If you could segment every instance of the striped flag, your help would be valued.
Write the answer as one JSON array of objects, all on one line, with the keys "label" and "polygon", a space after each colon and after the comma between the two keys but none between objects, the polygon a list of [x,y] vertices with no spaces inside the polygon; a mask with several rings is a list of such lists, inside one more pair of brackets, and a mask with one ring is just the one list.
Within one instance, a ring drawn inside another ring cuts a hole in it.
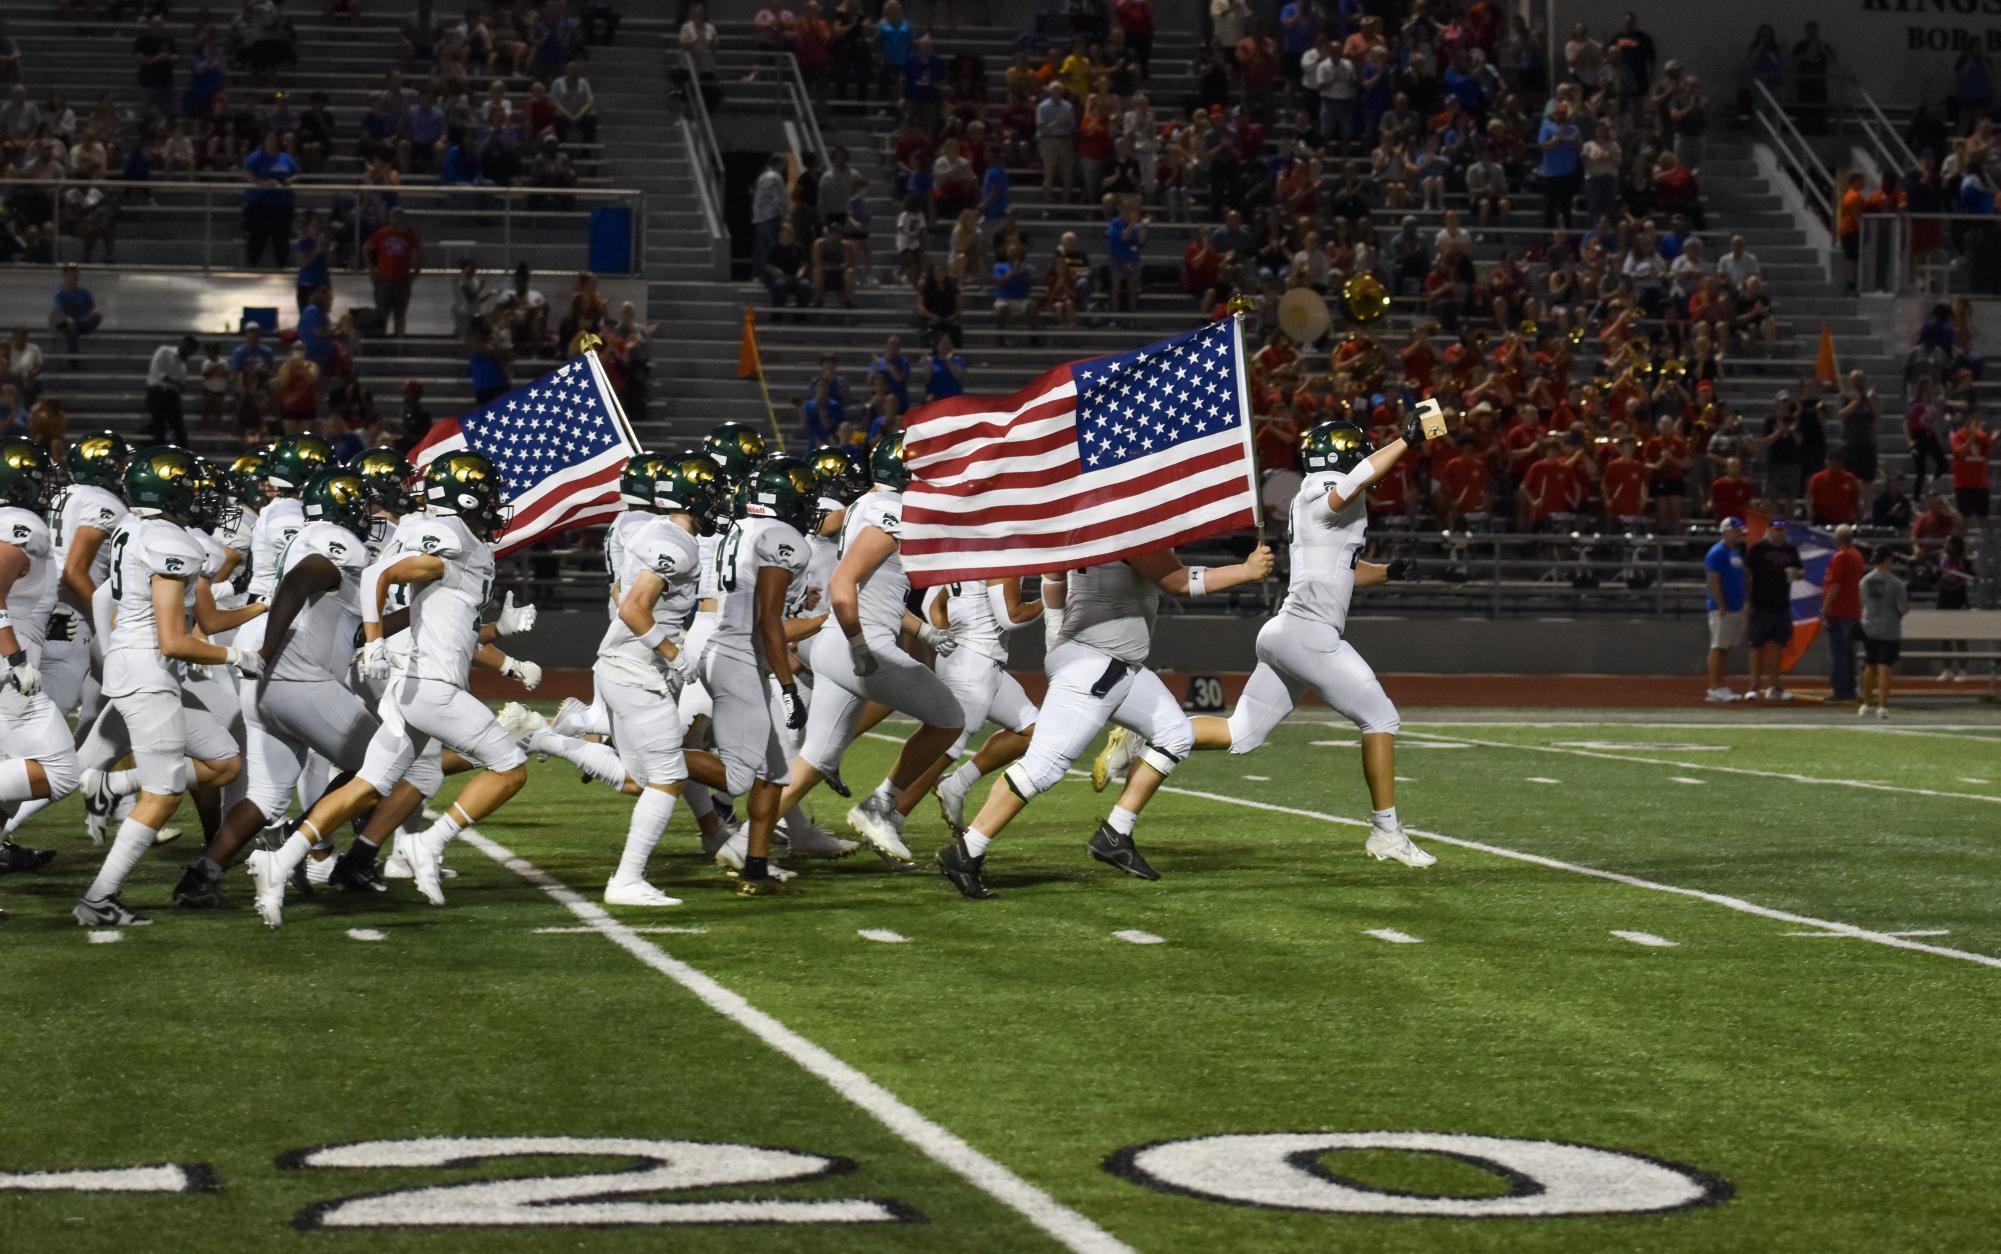
[{"label": "striped flag", "polygon": [[1231,317],[1131,352],[1071,363],[1048,371],[1020,392],[1005,398],[954,397],[918,408],[905,425],[905,460],[913,478],[903,496],[901,559],[914,586],[1084,567],[1256,525],[1258,508],[1244,358],[1237,318]]},{"label": "striped flag", "polygon": [[[1790,520],[1785,528],[1787,540],[1800,552],[1802,577],[1792,582],[1790,599],[1793,633],[1780,658],[1782,671],[1790,674],[1818,636],[1827,566],[1836,546],[1831,532]],[[1747,539],[1754,544],[1765,537],[1775,519],[1755,509],[1747,517]]]},{"label": "striped flag", "polygon": [[496,542],[498,554],[505,556],[545,537],[608,520],[622,510],[617,483],[625,461],[640,448],[595,354],[589,352],[469,413],[436,422],[410,455],[420,471],[436,458],[462,449],[481,453],[495,463],[506,480],[511,517]]}]

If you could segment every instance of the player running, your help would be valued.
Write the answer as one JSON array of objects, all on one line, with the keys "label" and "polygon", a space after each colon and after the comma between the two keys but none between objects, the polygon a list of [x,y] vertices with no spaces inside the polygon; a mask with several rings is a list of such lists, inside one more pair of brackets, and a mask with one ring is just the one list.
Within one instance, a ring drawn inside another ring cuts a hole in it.
[{"label": "player running", "polygon": [[97,587],[107,579],[112,555],[105,545],[128,511],[121,492],[131,450],[124,439],[107,431],[82,436],[70,446],[66,459],[71,483],[57,492],[49,508],[52,548],[59,579],[58,600],[47,627],[43,671],[44,689],[60,715],[78,711],[78,740],[99,709],[104,644],[96,638],[90,608]]},{"label": "player running", "polygon": [[[0,817],[9,818],[27,802],[53,803],[75,789],[80,773],[69,730],[43,690],[41,661],[45,624],[56,600],[58,572],[49,530],[42,516],[53,468],[44,450],[31,440],[17,437],[0,440]],[[28,870],[48,863],[56,854],[0,840],[0,872]]]},{"label": "player running", "polygon": [[[970,790],[980,778],[1021,758],[1032,738],[1038,709],[1007,669],[1008,637],[1019,628],[1042,619],[1046,608],[1042,599],[1024,600],[1019,576],[939,586],[925,604],[933,625],[950,627],[959,648],[939,658],[935,670],[959,702],[964,722],[962,732],[938,766],[960,762],[949,774],[934,775],[941,814],[956,836],[964,831],[964,805]],[[974,756],[961,762],[973,733],[990,721],[999,727]],[[919,780],[920,789],[931,781]]]}]

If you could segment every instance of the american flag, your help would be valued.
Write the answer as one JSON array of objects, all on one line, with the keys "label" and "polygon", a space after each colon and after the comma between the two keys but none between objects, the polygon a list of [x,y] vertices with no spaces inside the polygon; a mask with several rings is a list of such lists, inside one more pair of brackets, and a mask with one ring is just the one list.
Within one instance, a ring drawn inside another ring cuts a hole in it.
[{"label": "american flag", "polygon": [[506,556],[546,536],[604,521],[622,511],[616,486],[624,462],[640,448],[595,354],[587,353],[465,415],[436,422],[411,454],[419,471],[438,457],[463,449],[483,454],[496,464],[506,481],[511,517],[497,540],[498,553]]},{"label": "american flag", "polygon": [[905,458],[913,478],[903,497],[901,558],[915,586],[1084,567],[1256,525],[1258,506],[1243,352],[1237,318],[1231,317],[1131,352],[1073,363],[1048,371],[1020,392],[1005,398],[958,397],[920,407],[906,423]]}]

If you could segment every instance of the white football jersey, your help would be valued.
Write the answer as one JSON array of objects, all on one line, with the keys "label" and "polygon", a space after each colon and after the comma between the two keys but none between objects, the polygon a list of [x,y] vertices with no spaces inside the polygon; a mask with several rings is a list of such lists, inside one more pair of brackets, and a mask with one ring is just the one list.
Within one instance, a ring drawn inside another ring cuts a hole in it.
[{"label": "white football jersey", "polygon": [[[89,572],[93,584],[102,584],[108,577],[112,559],[109,550],[110,537],[129,513],[123,500],[107,489],[91,484],[71,484],[61,489],[51,503],[48,513],[53,557],[58,573],[66,566],[69,546],[80,528],[89,527],[104,533],[104,542],[100,545]],[[58,593],[66,602],[72,598],[59,582]]]},{"label": "white football jersey", "polygon": [[1144,665],[1149,652],[1160,595],[1159,587],[1124,560],[1068,572],[1066,583],[1065,614],[1059,640],[1081,643],[1130,664]]},{"label": "white football jersey", "polygon": [[[417,550],[415,537],[420,534],[430,516],[420,510],[402,516],[386,536],[378,540],[372,528],[369,545],[370,559],[360,576],[358,594],[360,620],[366,622],[378,621],[373,599],[379,576],[399,559]],[[413,640],[412,633],[406,629],[387,636],[386,652],[393,670],[399,675],[406,670]],[[383,613],[389,613],[409,607],[409,590],[407,585],[396,584],[389,587],[384,600]]]},{"label": "white football jersey", "polygon": [[153,578],[159,576],[176,579],[190,586],[211,559],[195,533],[160,517],[129,517],[114,534],[108,546],[112,551],[108,580],[115,618],[105,646],[104,692],[108,696],[121,696],[140,691],[179,691],[179,683],[160,647],[153,605]]},{"label": "white football jersey", "polygon": [[615,620],[623,589],[624,551],[632,536],[660,517],[656,514],[628,508],[614,518],[608,527],[604,539],[604,551],[607,576],[611,586],[608,598],[608,613]]},{"label": "white football jersey", "polygon": [[[807,535],[806,540],[808,548],[808,562],[801,578],[794,585],[795,596],[787,605],[788,616],[811,617],[830,613],[829,590],[832,573],[838,563],[840,550],[835,540],[817,535]],[[806,603],[809,598],[813,601],[809,607]]]},{"label": "white football jersey", "polygon": [[413,590],[411,604],[412,647],[409,675],[465,687],[484,612],[495,579],[495,560],[491,546],[477,537],[457,515],[439,514],[426,516],[409,537],[416,552],[443,558],[444,577]]},{"label": "white football jersey", "polygon": [[252,598],[268,600],[276,588],[278,561],[285,547],[304,527],[306,522],[301,501],[293,497],[280,497],[272,500],[257,514],[253,527],[251,543],[251,576],[247,591]]},{"label": "white football jersey", "polygon": [[44,640],[46,624],[56,600],[59,571],[48,526],[43,518],[30,510],[12,506],[0,507],[0,544],[20,550],[27,558],[28,568],[13,584],[6,595],[6,603],[18,644],[28,654],[30,663],[38,661]]},{"label": "white football jersey", "polygon": [[1324,472],[1307,476],[1290,505],[1290,573],[1288,590],[1280,612],[1343,629],[1354,590],[1355,566],[1365,546],[1367,523],[1366,493],[1356,493],[1338,514],[1328,507],[1328,496],[1341,476]]},{"label": "white football jersey", "polygon": [[967,649],[1004,664],[1008,656],[1006,636],[1012,628],[1004,626],[995,612],[985,581],[971,580],[948,584],[949,597],[946,602],[947,617],[960,649]]},{"label": "white football jersey", "polygon": [[755,592],[759,570],[772,566],[788,572],[787,601],[794,593],[809,558],[805,538],[789,524],[773,518],[752,516],[735,521],[717,549],[716,574],[721,604],[711,641],[712,646],[764,665],[762,646],[755,640],[754,623]]},{"label": "white football jersey", "polygon": [[877,487],[850,506],[843,526],[840,552],[843,557],[865,528],[873,526],[898,542],[899,547],[860,584],[858,591],[858,612],[864,632],[888,633],[892,637],[901,631],[910,584],[903,568],[900,555],[900,535],[901,493]]},{"label": "white football jersey", "polygon": [[239,507],[232,516],[210,533],[211,537],[225,549],[238,554],[237,563],[228,582],[233,585],[233,592],[215,598],[217,606],[222,609],[238,609],[249,602],[248,584],[251,574],[251,548],[258,511],[247,507]]},{"label": "white football jersey", "polygon": [[[656,575],[665,586],[652,608],[653,623],[667,627],[667,637],[679,647],[684,640],[683,627],[693,610],[701,574],[700,552],[694,535],[664,518],[652,515],[647,526],[628,530],[621,551],[622,566],[617,574],[617,586],[627,590],[643,571]],[[655,692],[667,691],[665,664],[656,652],[637,639],[615,613],[598,649],[598,669]]]},{"label": "white football jersey", "polygon": [[268,671],[273,679],[308,681],[333,681],[344,675],[352,652],[353,631],[359,620],[360,577],[368,556],[365,543],[342,525],[325,521],[310,522],[291,541],[280,556],[277,582],[281,587],[285,577],[305,559],[316,555],[330,562],[340,574],[340,585],[307,603],[292,620],[284,649]]}]

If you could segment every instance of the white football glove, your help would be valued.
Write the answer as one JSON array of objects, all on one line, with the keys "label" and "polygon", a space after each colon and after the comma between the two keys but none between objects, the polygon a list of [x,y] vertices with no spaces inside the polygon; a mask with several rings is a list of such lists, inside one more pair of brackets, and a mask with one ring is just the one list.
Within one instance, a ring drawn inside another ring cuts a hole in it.
[{"label": "white football glove", "polygon": [[1064,620],[1064,608],[1059,606],[1046,606],[1042,615],[1044,626],[1045,650],[1052,650],[1057,644]]},{"label": "white football glove", "polygon": [[917,634],[919,641],[931,649],[941,657],[948,656],[955,651],[959,643],[953,630],[949,628],[941,629],[929,623],[920,623]]},{"label": "white football glove", "polygon": [[226,646],[226,664],[236,668],[247,678],[256,679],[264,673],[265,660],[261,653],[252,650],[240,649],[234,646]]},{"label": "white football glove", "polygon": [[33,697],[42,691],[42,677],[38,666],[24,658],[22,662],[10,665],[4,659],[0,659],[0,686],[12,681],[24,697]]},{"label": "white football glove", "polygon": [[511,590],[506,596],[501,610],[496,621],[497,636],[506,637],[527,632],[533,629],[537,620],[537,607],[533,604],[515,605]]},{"label": "white football glove", "polygon": [[543,674],[543,667],[532,661],[508,657],[501,667],[502,674],[516,679],[526,691],[532,691],[540,684]]},{"label": "white football glove", "polygon": [[687,651],[683,649],[670,659],[663,659],[663,663],[666,668],[671,688],[676,695],[694,678],[693,666]]},{"label": "white football glove", "polygon": [[875,674],[878,668],[878,663],[865,638],[859,634],[848,639],[848,643],[853,670],[858,677],[865,677]]},{"label": "white football glove", "polygon": [[387,653],[387,638],[378,638],[365,642],[356,658],[356,664],[361,673],[368,679],[379,682],[389,679],[392,670],[390,658]]},{"label": "white football glove", "polygon": [[237,590],[233,581],[225,581],[211,584],[211,592],[213,599],[219,602],[232,598],[236,594]]}]

